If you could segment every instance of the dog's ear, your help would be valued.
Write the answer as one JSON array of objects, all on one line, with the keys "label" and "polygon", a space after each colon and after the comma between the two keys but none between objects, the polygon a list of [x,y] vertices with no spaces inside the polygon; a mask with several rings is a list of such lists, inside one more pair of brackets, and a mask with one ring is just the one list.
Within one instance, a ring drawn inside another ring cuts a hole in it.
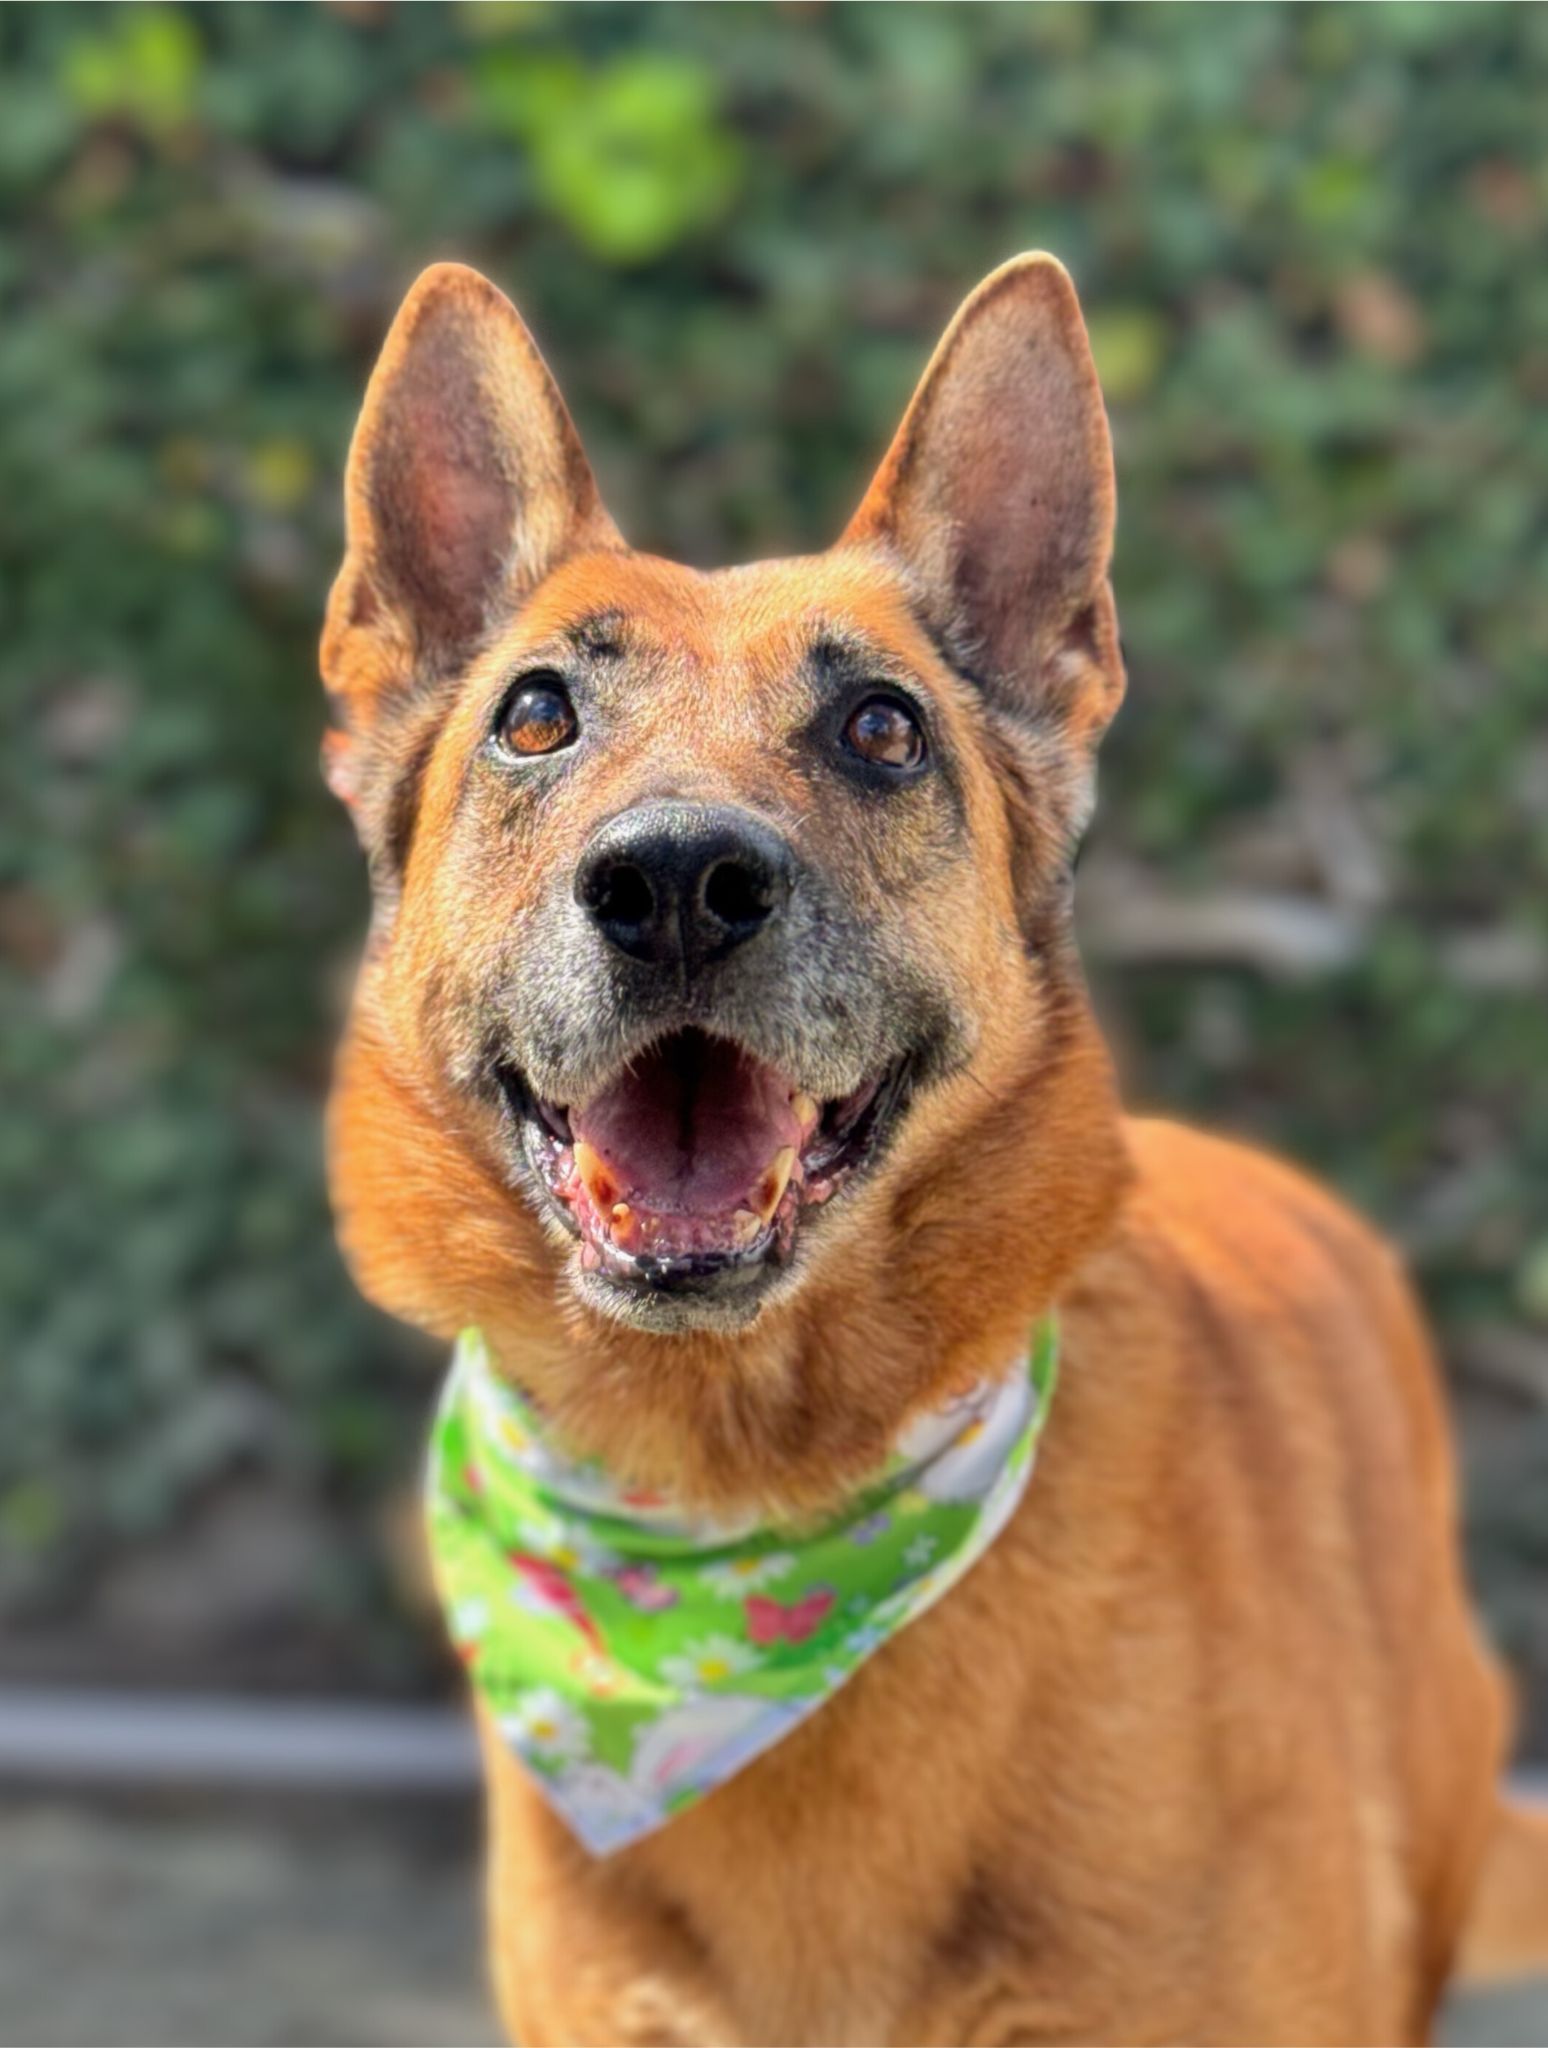
[{"label": "dog's ear", "polygon": [[320,655],[323,675],[345,731],[331,734],[324,751],[327,777],[347,802],[355,793],[354,739],[371,730],[390,703],[465,665],[490,625],[568,553],[621,547],[558,389],[514,307],[485,277],[459,264],[438,264],[419,276],[393,323],[369,385],[351,447],[346,480],[346,557],[329,602]]},{"label": "dog's ear", "polygon": [[991,701],[1011,711],[1052,719],[1089,746],[1099,737],[1122,699],[1124,676],[1108,574],[1113,535],[1115,496],[1111,448],[1103,402],[1073,284],[1056,258],[1039,254],[1014,258],[988,277],[961,307],[926,370],[898,433],[841,544],[882,545],[902,566],[927,622],[954,661],[982,684]]}]

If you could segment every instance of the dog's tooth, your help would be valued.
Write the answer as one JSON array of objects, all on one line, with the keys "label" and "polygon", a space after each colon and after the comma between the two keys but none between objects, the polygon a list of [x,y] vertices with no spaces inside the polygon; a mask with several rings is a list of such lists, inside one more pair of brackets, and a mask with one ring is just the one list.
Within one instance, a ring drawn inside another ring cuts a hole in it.
[{"label": "dog's tooth", "polygon": [[583,1141],[578,1141],[574,1147],[574,1167],[586,1187],[598,1209],[605,1213],[618,1201],[620,1192],[605,1164],[595,1150]]},{"label": "dog's tooth", "polygon": [[796,1158],[794,1147],[785,1147],[777,1155],[759,1185],[757,1193],[757,1210],[764,1224],[771,1220],[789,1182]]},{"label": "dog's tooth", "polygon": [[748,1209],[739,1209],[733,1214],[731,1238],[733,1248],[740,1250],[751,1244],[763,1227],[763,1220],[755,1211]]},{"label": "dog's tooth", "polygon": [[791,1106],[804,1131],[808,1125],[815,1125],[819,1115],[819,1107],[815,1099],[805,1092],[799,1092],[792,1097]]},{"label": "dog's tooth", "polygon": [[627,1202],[618,1202],[611,1208],[611,1233],[615,1243],[625,1250],[635,1250],[641,1238],[642,1230],[635,1211]]}]

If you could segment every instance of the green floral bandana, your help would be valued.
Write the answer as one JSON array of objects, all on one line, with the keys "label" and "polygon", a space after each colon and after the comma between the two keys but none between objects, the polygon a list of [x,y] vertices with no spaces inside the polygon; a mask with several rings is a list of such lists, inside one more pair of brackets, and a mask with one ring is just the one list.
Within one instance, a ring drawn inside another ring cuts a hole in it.
[{"label": "green floral bandana", "polygon": [[979,1387],[908,1426],[879,1478],[825,1523],[791,1528],[684,1520],[660,1497],[618,1486],[596,1462],[574,1463],[546,1444],[537,1413],[497,1375],[482,1337],[471,1329],[460,1337],[432,1437],[427,1504],[432,1557],[452,1637],[497,1725],[575,1834],[594,1855],[622,1848],[704,1797],[825,1702],[872,1652],[937,1601],[979,1558],[1009,1518],[1025,1488],[1056,1381],[1057,1333],[1051,1317],[1038,1328],[1026,1369]]}]

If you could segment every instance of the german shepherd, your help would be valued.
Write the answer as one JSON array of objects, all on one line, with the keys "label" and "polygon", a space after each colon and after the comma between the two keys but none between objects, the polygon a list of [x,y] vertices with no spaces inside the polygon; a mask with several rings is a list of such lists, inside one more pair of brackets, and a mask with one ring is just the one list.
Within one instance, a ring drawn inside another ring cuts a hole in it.
[{"label": "german shepherd", "polygon": [[962,1582],[793,1733],[691,1810],[617,1856],[588,1857],[486,1721],[492,1969],[506,2025],[521,2042],[1383,2042],[1424,2040],[1476,1901],[1474,1953],[1505,1965],[1548,1936],[1548,1836],[1496,1800],[1507,1712],[1461,1586],[1451,1448],[1426,1335],[1393,1252],[1317,1185],[1254,1150],[1121,1112],[1071,936],[1073,856],[1091,811],[1095,750],[1125,688],[1109,574],[1115,486],[1106,416],[1073,287],[1057,261],[1034,254],[995,271],[953,320],[865,497],[835,547],[815,556],[705,573],[631,550],[609,517],[556,386],[510,302],[477,272],[440,264],[414,285],[374,371],[347,467],[347,552],[323,633],[329,782],[351,807],[374,880],[374,921],[331,1106],[331,1183],[345,1252],[370,1298],[441,1338],[476,1324],[501,1370],[570,1449],[696,1510],[796,1520],[855,1494],[911,1419],[964,1382],[1005,1374],[1056,1305],[1063,1377],[1034,1478],[1010,1524]]}]

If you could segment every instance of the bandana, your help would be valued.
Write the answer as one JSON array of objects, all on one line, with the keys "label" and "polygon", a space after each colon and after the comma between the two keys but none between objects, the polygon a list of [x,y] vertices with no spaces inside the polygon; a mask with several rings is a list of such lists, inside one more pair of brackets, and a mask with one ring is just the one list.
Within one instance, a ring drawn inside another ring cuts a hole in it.
[{"label": "bandana", "polygon": [[546,1440],[540,1414],[498,1375],[477,1330],[460,1336],[433,1432],[426,1499],[433,1563],[452,1638],[498,1728],[583,1845],[599,1856],[627,1846],[707,1795],[814,1712],[881,1646],[930,1607],[975,1563],[1006,1523],[1025,1489],[1056,1380],[1057,1334],[1051,1317],[1039,1326],[1026,1365],[911,1422],[877,1479],[827,1519],[782,1527],[686,1518],[662,1497],[620,1485],[595,1461],[571,1461]]}]

